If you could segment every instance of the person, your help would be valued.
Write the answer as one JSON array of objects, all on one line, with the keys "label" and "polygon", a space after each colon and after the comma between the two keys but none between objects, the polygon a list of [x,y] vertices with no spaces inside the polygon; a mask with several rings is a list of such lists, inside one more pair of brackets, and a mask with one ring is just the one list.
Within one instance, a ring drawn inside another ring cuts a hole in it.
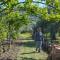
[{"label": "person", "polygon": [[35,33],[35,37],[36,47],[36,51],[40,52],[40,51],[42,48],[43,38],[43,34],[41,28],[37,28],[37,32]]}]

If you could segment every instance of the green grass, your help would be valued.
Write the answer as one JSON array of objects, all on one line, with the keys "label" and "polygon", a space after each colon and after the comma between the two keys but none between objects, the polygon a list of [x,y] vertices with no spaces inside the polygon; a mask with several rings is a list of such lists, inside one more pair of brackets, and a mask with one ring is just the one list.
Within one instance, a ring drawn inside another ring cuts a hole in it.
[{"label": "green grass", "polygon": [[[48,56],[48,54],[45,52],[44,51],[41,51],[40,53],[38,53],[35,51],[35,44],[33,40],[21,40],[23,42],[23,45],[22,46],[19,46],[19,50],[17,55],[17,60],[46,60]],[[31,37],[31,34],[29,33],[20,34],[20,37],[22,37],[22,38],[28,38]],[[60,37],[58,37],[58,35],[57,35],[58,40],[60,42]],[[48,35],[49,35],[49,34]],[[48,36],[49,37],[49,36]]]},{"label": "green grass", "polygon": [[23,33],[18,35],[20,36],[20,37],[25,39],[31,37],[31,33]]},{"label": "green grass", "polygon": [[[46,60],[48,56],[48,54],[46,52],[42,51],[39,53],[38,54],[35,50],[35,44],[33,40],[22,40],[20,41],[24,44],[21,46],[19,46],[19,50],[17,56],[17,60]],[[31,34],[29,33],[22,33],[24,34],[20,34],[20,38],[21,37],[25,39],[31,37]]]},{"label": "green grass", "polygon": [[23,44],[24,45],[19,47],[20,49],[17,55],[17,60],[46,60],[47,56],[48,56],[45,52],[41,51],[40,53],[35,52],[35,48],[34,41],[32,40],[22,40]]}]

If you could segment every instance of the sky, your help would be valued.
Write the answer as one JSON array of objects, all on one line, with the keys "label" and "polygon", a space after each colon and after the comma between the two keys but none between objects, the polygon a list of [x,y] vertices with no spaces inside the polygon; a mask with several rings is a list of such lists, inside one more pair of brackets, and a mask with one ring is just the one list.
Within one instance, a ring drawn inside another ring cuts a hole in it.
[{"label": "sky", "polygon": [[19,2],[24,2],[26,0],[19,0]]},{"label": "sky", "polygon": [[[37,5],[39,5],[37,6],[44,8],[42,7],[47,7],[43,4],[39,3],[40,4],[35,3]],[[26,0],[19,0],[19,2],[24,2]],[[45,3],[45,1],[41,1],[44,3]],[[36,0],[32,0],[34,1]]]}]

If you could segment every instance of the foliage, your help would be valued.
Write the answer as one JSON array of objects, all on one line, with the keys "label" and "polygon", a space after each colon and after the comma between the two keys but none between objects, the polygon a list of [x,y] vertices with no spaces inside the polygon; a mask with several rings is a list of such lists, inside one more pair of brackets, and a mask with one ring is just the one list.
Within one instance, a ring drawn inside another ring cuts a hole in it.
[{"label": "foliage", "polygon": [[[2,21],[0,22],[1,24],[5,25],[1,27],[2,33],[4,34],[2,29],[4,29],[4,30],[7,35],[6,36],[8,35],[10,38],[16,38],[20,27],[27,24],[28,23],[28,18],[27,18],[28,17],[26,13],[24,13],[24,15],[21,15],[19,10],[15,11],[14,8],[18,4],[18,1],[17,0],[5,0],[3,1],[1,0],[0,2],[1,2],[1,5],[0,6],[1,6],[1,17],[0,17],[1,19],[0,20]],[[2,6],[3,6],[3,9]],[[6,29],[6,32],[5,29]],[[2,22],[2,23],[1,22]],[[0,26],[1,26],[1,25]]]},{"label": "foliage", "polygon": [[[60,21],[60,2],[58,0],[52,1],[54,0],[48,0],[50,1],[46,0],[46,7],[44,8],[39,7],[32,3],[32,0],[26,0],[24,4],[17,4],[19,3],[18,0],[0,0],[0,9],[1,7],[0,12],[1,12],[0,15],[1,16],[0,19],[2,22],[3,25],[5,25],[1,27],[4,27],[0,29],[4,29],[5,31],[5,28],[7,33],[11,32],[13,37],[14,35],[14,34],[18,32],[20,27],[27,24],[29,19],[28,18],[29,16],[33,14],[35,16],[39,15],[37,16],[40,18],[38,22],[41,22],[37,25],[41,24],[39,25],[42,25],[43,28],[47,27],[46,28],[49,26],[50,27],[52,23],[57,23],[55,22],[59,23]],[[23,14],[19,11],[23,11],[21,12],[25,11],[24,12]],[[49,12],[51,13],[48,13]],[[2,31],[3,33],[3,30]]]}]

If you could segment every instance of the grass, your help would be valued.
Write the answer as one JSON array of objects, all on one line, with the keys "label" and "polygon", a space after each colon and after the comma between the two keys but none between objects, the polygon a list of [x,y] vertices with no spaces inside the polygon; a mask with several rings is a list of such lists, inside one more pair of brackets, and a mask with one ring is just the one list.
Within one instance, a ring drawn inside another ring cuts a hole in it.
[{"label": "grass", "polygon": [[[17,60],[47,60],[48,54],[46,52],[42,51],[39,53],[35,52],[35,44],[33,40],[27,40],[29,39],[25,40],[23,40],[19,41],[23,43],[21,44],[23,45],[19,46],[19,50],[17,56]],[[29,33],[23,33],[25,34],[20,34],[20,37],[24,38],[24,39],[32,37],[31,36],[31,34]],[[60,37],[57,36],[58,40],[59,43],[60,41]],[[49,38],[49,36],[47,37]],[[50,39],[48,39],[48,40],[49,40]]]},{"label": "grass", "polygon": [[[23,40],[19,40],[17,43],[18,45],[19,51],[16,52],[18,52],[17,55],[17,60],[47,60],[48,54],[46,52],[42,51],[39,53],[38,54],[35,50],[35,44],[33,40],[32,40],[27,39],[26,41],[26,38],[30,38],[31,36],[31,34],[29,33],[24,33],[19,35],[21,36],[19,37],[24,38]],[[22,45],[19,43],[22,42]],[[59,38],[60,40],[60,37],[58,37]],[[24,39],[25,39],[25,40],[24,41]]]},{"label": "grass", "polygon": [[26,39],[26,38],[30,38],[31,37],[31,33],[22,33],[24,34],[19,34],[20,37]]},{"label": "grass", "polygon": [[[17,60],[46,60],[48,55],[47,53],[46,55],[46,53],[42,51],[39,53],[35,52],[35,45],[33,40],[21,40],[22,44],[23,45],[19,46],[19,50],[17,56]],[[31,34],[30,36],[27,32],[26,34],[19,35],[24,37],[25,37],[25,38],[31,36]],[[25,36],[25,35],[26,35],[27,36]]]},{"label": "grass", "polygon": [[[16,47],[20,49],[17,51],[17,60],[46,60],[48,56],[48,54],[46,52],[42,51],[39,53],[35,51],[35,45],[34,40],[28,39],[26,39],[31,37],[31,34],[29,33],[22,33],[24,34],[20,34],[20,37],[25,39],[21,40],[17,40],[16,44],[18,45]],[[60,42],[60,37],[57,36],[57,37]],[[21,44],[21,42],[22,42],[22,43]]]}]

